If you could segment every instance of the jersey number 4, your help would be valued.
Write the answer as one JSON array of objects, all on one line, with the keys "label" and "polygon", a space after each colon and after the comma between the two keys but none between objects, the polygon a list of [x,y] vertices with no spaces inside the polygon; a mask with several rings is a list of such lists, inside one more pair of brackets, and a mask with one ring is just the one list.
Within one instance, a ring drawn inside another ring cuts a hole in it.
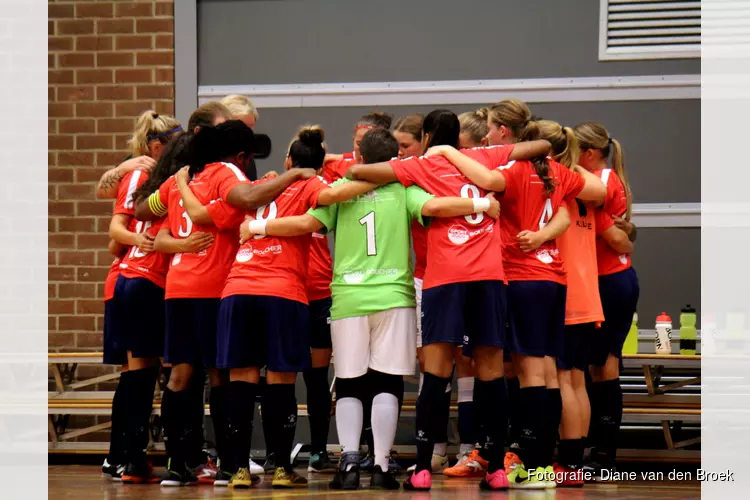
[{"label": "jersey number 4", "polygon": [[553,210],[552,206],[551,199],[547,198],[545,203],[542,214],[539,221],[539,230],[543,229],[549,222],[553,216]]},{"label": "jersey number 4", "polygon": [[365,226],[366,231],[367,249],[367,256],[373,256],[377,255],[376,241],[375,226],[375,212],[371,211],[366,215],[359,219],[359,223]]}]

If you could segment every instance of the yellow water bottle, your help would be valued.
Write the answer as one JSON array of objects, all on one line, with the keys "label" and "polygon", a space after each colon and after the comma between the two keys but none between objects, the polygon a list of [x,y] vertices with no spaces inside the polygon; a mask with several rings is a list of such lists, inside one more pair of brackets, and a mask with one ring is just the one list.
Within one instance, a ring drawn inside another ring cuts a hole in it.
[{"label": "yellow water bottle", "polygon": [[696,355],[696,342],[697,338],[696,325],[696,310],[688,304],[686,307],[681,310],[680,321],[680,355]]},{"label": "yellow water bottle", "polygon": [[623,353],[628,354],[638,354],[638,316],[636,312],[633,316],[632,324],[629,331],[626,337],[623,347]]}]

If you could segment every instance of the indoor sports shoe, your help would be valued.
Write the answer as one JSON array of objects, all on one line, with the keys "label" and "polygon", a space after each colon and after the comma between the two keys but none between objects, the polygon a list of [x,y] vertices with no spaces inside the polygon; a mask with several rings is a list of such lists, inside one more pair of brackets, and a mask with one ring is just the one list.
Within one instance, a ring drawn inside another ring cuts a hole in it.
[{"label": "indoor sports shoe", "polygon": [[[431,474],[442,474],[447,467],[448,469],[449,462],[447,454],[443,455],[433,453],[431,459]],[[406,472],[411,472],[413,473],[416,469],[416,464],[408,468]]]},{"label": "indoor sports shoe", "polygon": [[556,488],[557,485],[555,477],[555,472],[554,467],[551,465],[545,467],[541,480],[545,483],[545,487],[548,489]]},{"label": "indoor sports shoe", "polygon": [[488,462],[479,456],[479,450],[474,449],[470,454],[468,454],[462,457],[455,466],[446,468],[443,472],[444,475],[451,477],[481,477],[485,476]]},{"label": "indoor sports shoe", "polygon": [[252,475],[259,475],[264,474],[265,470],[264,467],[258,464],[251,459],[249,461],[249,470]]},{"label": "indoor sports shoe", "polygon": [[198,483],[198,479],[188,467],[183,463],[177,465],[173,463],[171,458],[169,458],[167,466],[167,475],[160,483],[161,486],[166,487],[176,487],[193,485]]},{"label": "indoor sports shoe", "polygon": [[104,478],[109,480],[118,482],[122,480],[122,475],[125,469],[125,465],[115,465],[109,464],[106,458],[102,466],[102,474]]},{"label": "indoor sports shoe", "polygon": [[263,465],[264,472],[267,474],[274,473],[276,469],[276,466],[275,457],[274,453],[269,453]]},{"label": "indoor sports shoe", "polygon": [[583,477],[583,473],[581,469],[574,469],[555,463],[553,465],[557,487],[583,487],[584,483]]},{"label": "indoor sports shoe", "polygon": [[215,482],[217,474],[217,470],[216,466],[210,458],[205,464],[201,464],[193,469],[193,473],[197,479],[199,484],[212,484]]},{"label": "indoor sports shoe", "polygon": [[215,487],[228,487],[230,482],[232,478],[232,474],[228,472],[223,470],[219,467],[216,472],[215,479],[213,483]]},{"label": "indoor sports shoe", "polygon": [[360,461],[360,470],[364,472],[370,472],[374,466],[374,456],[368,452]]},{"label": "indoor sports shoe", "polygon": [[331,473],[336,471],[337,469],[336,465],[330,460],[326,451],[311,454],[307,470],[308,472],[323,473]]},{"label": "indoor sports shoe", "polygon": [[248,468],[240,468],[232,477],[228,484],[229,487],[239,489],[247,489],[252,487],[259,479],[251,474]]},{"label": "indoor sports shoe", "polygon": [[419,490],[424,491],[430,490],[432,481],[430,471],[426,470],[423,470],[418,472],[414,472],[404,481],[403,486],[406,491],[415,491]]},{"label": "indoor sports shoe", "polygon": [[121,478],[122,482],[126,484],[154,484],[160,482],[160,478],[156,476],[150,464],[144,461],[144,462],[138,464],[130,463],[126,465]]},{"label": "indoor sports shoe", "polygon": [[504,469],[499,469],[492,473],[487,473],[484,479],[480,483],[480,489],[485,490],[504,490],[509,488],[509,481]]},{"label": "indoor sports shoe", "polygon": [[519,456],[515,453],[510,451],[505,453],[504,460],[504,468],[507,476],[514,467],[514,466],[522,463]]},{"label": "indoor sports shoe", "polygon": [[545,468],[539,467],[532,471],[527,471],[523,463],[520,463],[515,465],[507,476],[509,484],[509,488],[514,489],[546,489],[548,484],[543,480]]},{"label": "indoor sports shoe", "polygon": [[602,470],[607,469],[611,471],[615,471],[614,467],[606,467],[600,463],[595,461],[591,461],[583,465],[582,470],[583,474],[584,482],[590,483],[595,482],[608,482],[608,479],[603,479]]},{"label": "indoor sports shoe", "polygon": [[293,471],[288,471],[282,467],[278,467],[275,472],[272,482],[272,488],[304,488],[308,486],[308,481]]},{"label": "indoor sports shoe", "polygon": [[383,471],[379,465],[374,465],[372,472],[370,485],[370,489],[383,490],[399,490],[401,486],[394,476],[388,471]]},{"label": "indoor sports shoe", "polygon": [[333,479],[330,484],[330,488],[337,490],[355,490],[359,488],[360,484],[360,478],[361,462],[359,452],[343,452],[340,458],[338,467]]}]

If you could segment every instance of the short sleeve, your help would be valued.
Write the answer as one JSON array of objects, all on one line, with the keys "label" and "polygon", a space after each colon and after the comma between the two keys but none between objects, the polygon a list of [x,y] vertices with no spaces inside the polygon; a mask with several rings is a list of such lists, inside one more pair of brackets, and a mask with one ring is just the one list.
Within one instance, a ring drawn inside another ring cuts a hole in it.
[{"label": "short sleeve", "polygon": [[388,162],[399,182],[406,187],[416,184],[415,179],[415,172],[419,172],[422,168],[419,158],[415,157],[411,157],[403,159],[395,159]]},{"label": "short sleeve", "polygon": [[567,201],[571,201],[577,197],[583,189],[585,184],[584,178],[566,167],[560,164],[558,172],[560,173],[560,186],[563,192],[563,198]]},{"label": "short sleeve", "polygon": [[414,185],[407,188],[405,194],[407,211],[411,221],[416,221],[421,225],[425,227],[429,224],[429,218],[423,217],[422,212],[424,204],[435,197],[418,186]]},{"label": "short sleeve", "polygon": [[240,184],[250,184],[250,182],[241,170],[233,164],[224,163],[224,168],[217,170],[215,180],[219,197],[225,200],[234,187]]},{"label": "short sleeve", "polygon": [[224,200],[218,199],[220,200],[212,200],[206,207],[208,213],[217,229],[222,230],[228,230],[237,228],[241,224],[244,219],[244,213],[243,211],[229,205]]},{"label": "short sleeve", "polygon": [[338,204],[334,204],[327,206],[323,206],[309,210],[307,213],[322,223],[325,227],[325,231],[321,229],[321,234],[334,230],[335,230],[338,210]]},{"label": "short sleeve", "polygon": [[317,206],[318,197],[321,191],[330,188],[330,185],[320,176],[315,176],[306,181],[305,190],[305,198],[308,204],[312,208],[316,208]]},{"label": "short sleeve", "polygon": [[607,230],[614,225],[614,220],[605,210],[601,209],[595,209],[595,229],[596,235],[601,235]]},{"label": "short sleeve", "polygon": [[134,216],[135,206],[133,195],[137,188],[144,184],[148,177],[146,173],[140,170],[134,170],[125,175],[121,181],[118,188],[116,204],[114,214],[122,214]]},{"label": "short sleeve", "polygon": [[331,183],[344,177],[349,166],[354,164],[352,160],[344,159],[335,159],[337,160],[332,160],[324,164],[322,168],[322,172],[323,177],[327,182]]},{"label": "short sleeve", "polygon": [[518,189],[516,180],[518,175],[519,170],[523,168],[523,163],[517,162],[511,162],[513,163],[499,166],[495,170],[499,171],[505,178],[505,189],[503,193],[503,197],[508,200],[515,200],[518,193]]},{"label": "short sleeve", "polygon": [[471,149],[466,152],[476,152],[476,155],[469,155],[484,164],[487,168],[494,169],[508,164],[510,160],[510,157],[516,145],[511,144],[507,145],[500,145]]}]

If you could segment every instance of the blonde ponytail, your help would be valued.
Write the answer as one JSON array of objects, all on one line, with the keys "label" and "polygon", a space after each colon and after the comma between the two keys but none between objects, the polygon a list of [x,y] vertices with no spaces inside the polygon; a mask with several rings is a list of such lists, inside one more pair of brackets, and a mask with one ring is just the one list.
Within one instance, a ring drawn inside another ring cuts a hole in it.
[{"label": "blonde ponytail", "polygon": [[128,142],[132,156],[150,155],[149,142],[154,139],[164,139],[163,142],[167,142],[173,135],[182,131],[181,125],[177,120],[170,116],[160,115],[152,110],[148,110],[140,115],[136,122],[133,135]]},{"label": "blonde ponytail", "polygon": [[632,195],[628,178],[625,168],[624,153],[620,143],[615,138],[608,138],[613,147],[612,158],[612,165],[613,169],[620,179],[624,186],[627,200],[627,211],[625,217],[625,219],[629,221],[632,214]]}]

